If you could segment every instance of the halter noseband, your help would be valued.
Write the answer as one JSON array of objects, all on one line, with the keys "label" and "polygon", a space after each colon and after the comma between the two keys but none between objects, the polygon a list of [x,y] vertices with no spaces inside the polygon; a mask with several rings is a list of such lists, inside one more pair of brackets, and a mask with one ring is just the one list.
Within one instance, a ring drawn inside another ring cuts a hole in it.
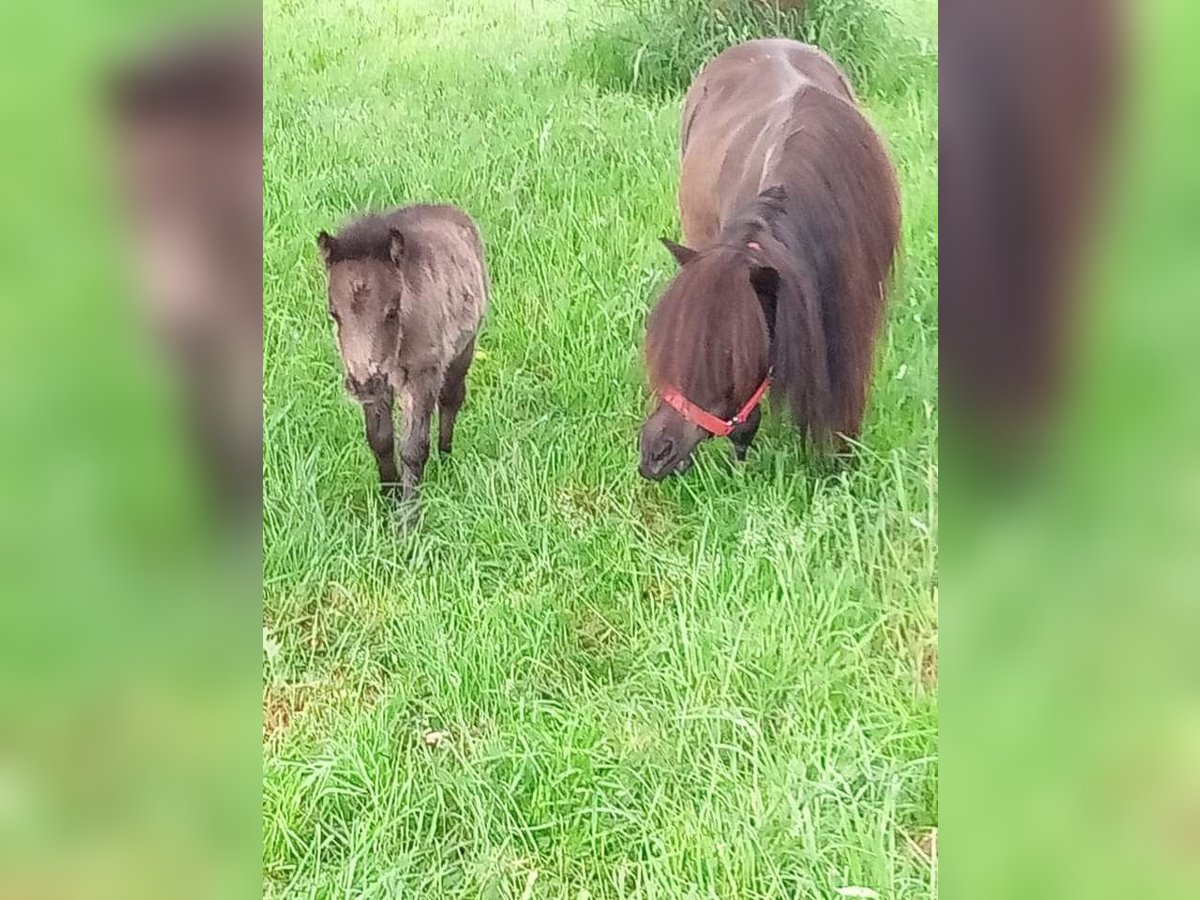
[{"label": "halter noseband", "polygon": [[690,401],[675,388],[669,387],[660,392],[661,399],[683,416],[685,420],[717,437],[728,437],[735,429],[745,423],[758,405],[770,384],[771,372],[767,376],[735,416],[728,420],[722,419]]}]

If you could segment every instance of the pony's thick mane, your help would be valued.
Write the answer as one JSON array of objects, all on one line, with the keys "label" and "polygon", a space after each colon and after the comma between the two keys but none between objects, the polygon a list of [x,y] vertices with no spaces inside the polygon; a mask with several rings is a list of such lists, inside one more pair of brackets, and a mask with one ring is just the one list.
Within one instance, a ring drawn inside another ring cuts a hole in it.
[{"label": "pony's thick mane", "polygon": [[334,236],[330,245],[330,263],[364,259],[374,259],[386,262],[390,260],[390,230],[398,225],[394,214],[379,213],[365,216],[350,223]]},{"label": "pony's thick mane", "polygon": [[[770,174],[772,184],[722,227],[717,246],[704,250],[681,271],[652,314],[648,328],[646,358],[653,387],[673,384],[683,391],[717,396],[720,388],[742,402],[753,392],[767,346],[766,314],[774,314],[770,358],[774,369],[772,395],[784,398],[797,426],[816,444],[828,447],[838,434],[856,435],[862,418],[895,247],[899,238],[899,199],[893,171],[879,139],[852,104],[811,87],[798,93],[791,117],[797,128],[789,135]],[[779,274],[768,282],[775,296],[764,296],[747,289],[754,266],[767,266]]]},{"label": "pony's thick mane", "polygon": [[432,226],[457,227],[469,233],[479,253],[483,253],[482,242],[474,222],[460,210],[447,204],[415,204],[388,211],[364,215],[343,227],[328,243],[330,253],[329,264],[352,260],[373,259],[386,262],[390,260],[391,231],[396,228],[403,234],[405,243],[404,257],[412,265],[425,256],[421,235]]},{"label": "pony's thick mane", "polygon": [[748,255],[736,248],[717,248],[684,265],[651,313],[647,326],[645,355],[651,387],[659,393],[671,386],[700,402],[722,405],[709,411],[715,414],[731,413],[756,390],[770,364],[766,321],[750,287]]},{"label": "pony's thick mane", "polygon": [[796,278],[783,282],[792,292],[780,297],[777,330],[796,339],[779,341],[775,362],[776,380],[796,419],[817,443],[828,444],[836,435],[857,436],[866,405],[877,335],[880,329],[900,228],[900,203],[894,172],[880,139],[854,105],[811,88],[797,96],[793,120],[804,124],[787,139],[778,176],[786,186],[787,199],[773,221],[783,247],[794,261]]}]

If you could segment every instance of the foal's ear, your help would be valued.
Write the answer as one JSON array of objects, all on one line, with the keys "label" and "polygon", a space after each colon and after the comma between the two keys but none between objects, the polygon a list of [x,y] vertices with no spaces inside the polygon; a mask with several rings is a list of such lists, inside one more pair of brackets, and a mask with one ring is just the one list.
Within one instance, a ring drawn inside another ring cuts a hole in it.
[{"label": "foal's ear", "polygon": [[676,260],[680,266],[684,265],[696,256],[697,252],[687,247],[677,243],[665,237],[660,239],[663,244]]},{"label": "foal's ear", "polygon": [[316,242],[323,261],[328,268],[335,256],[336,248],[336,244],[334,240],[326,231],[322,230],[317,236]]},{"label": "foal's ear", "polygon": [[389,229],[389,256],[393,264],[397,266],[401,265],[403,261],[405,253],[405,238],[401,230],[395,226]]},{"label": "foal's ear", "polygon": [[750,270],[750,281],[762,308],[768,332],[771,338],[774,338],[780,277],[779,273],[774,267],[754,265]]}]

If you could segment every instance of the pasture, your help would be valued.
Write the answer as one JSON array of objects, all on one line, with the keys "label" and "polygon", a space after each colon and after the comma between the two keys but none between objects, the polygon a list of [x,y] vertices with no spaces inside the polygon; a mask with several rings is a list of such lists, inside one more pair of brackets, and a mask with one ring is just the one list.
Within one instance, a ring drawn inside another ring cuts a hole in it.
[{"label": "pasture", "polygon": [[[897,165],[903,195],[903,248],[857,463],[837,468],[806,457],[786,422],[770,411],[746,466],[733,466],[726,441],[709,441],[686,477],[652,485],[637,476],[636,431],[648,405],[638,356],[647,310],[674,265],[657,238],[677,237],[678,103],[694,63],[765,26],[762,16],[712,14],[693,3],[512,0],[268,0],[264,5],[263,879],[265,897],[832,898],[852,886],[889,898],[936,896],[937,756],[937,131],[936,4],[931,0],[810,0],[808,22],[784,16],[773,24],[817,41],[845,67]],[[494,288],[451,459],[429,460],[419,529],[399,532],[380,497],[358,407],[344,395],[314,236],[364,210],[429,199],[459,204],[481,224]]]}]

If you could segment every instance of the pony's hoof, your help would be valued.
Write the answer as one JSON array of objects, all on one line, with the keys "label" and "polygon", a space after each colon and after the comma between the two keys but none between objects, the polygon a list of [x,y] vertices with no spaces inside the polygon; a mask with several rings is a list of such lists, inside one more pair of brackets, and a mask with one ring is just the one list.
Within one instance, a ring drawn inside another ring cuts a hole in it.
[{"label": "pony's hoof", "polygon": [[397,506],[393,516],[396,527],[401,534],[407,534],[416,530],[419,523],[419,510],[413,505],[404,504]]}]

